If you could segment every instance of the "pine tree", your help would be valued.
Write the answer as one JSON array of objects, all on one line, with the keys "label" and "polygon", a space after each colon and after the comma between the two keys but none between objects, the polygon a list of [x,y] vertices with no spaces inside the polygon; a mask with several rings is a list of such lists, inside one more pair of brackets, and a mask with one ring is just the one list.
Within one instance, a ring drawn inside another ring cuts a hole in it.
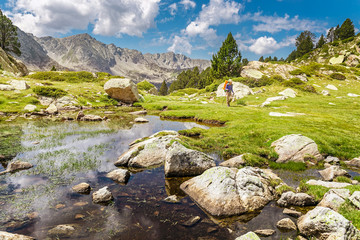
[{"label": "pine tree", "polygon": [[53,65],[50,71],[57,71],[56,67]]},{"label": "pine tree", "polygon": [[318,43],[316,44],[316,48],[320,48],[326,43],[323,33],[319,39]]},{"label": "pine tree", "polygon": [[263,62],[264,62],[264,58],[265,57],[261,56],[258,61]]},{"label": "pine tree", "polygon": [[13,25],[11,20],[4,15],[0,9],[0,47],[6,52],[12,52],[16,54],[17,55],[21,55],[20,46],[17,35],[17,30],[16,26]]},{"label": "pine tree", "polygon": [[297,51],[297,57],[300,57],[311,51],[314,47],[314,43],[315,35],[309,31],[304,31],[296,38],[296,42],[295,44],[297,48],[296,53]]},{"label": "pine tree", "polygon": [[242,59],[242,66],[244,66],[248,65],[249,61],[247,58],[243,58],[245,59]]},{"label": "pine tree", "polygon": [[297,51],[295,50],[293,50],[289,55],[286,60],[288,62],[290,62],[296,59],[297,57]]},{"label": "pine tree", "polygon": [[164,96],[168,94],[168,88],[166,84],[165,80],[164,80],[159,90],[159,95],[160,95]]},{"label": "pine tree", "polygon": [[212,73],[214,77],[219,78],[226,77],[224,76],[231,77],[236,77],[240,75],[241,65],[241,59],[242,57],[240,51],[238,50],[238,46],[235,40],[230,32],[224,42],[223,42],[221,47],[217,54],[214,54],[211,61],[212,67]]},{"label": "pine tree", "polygon": [[275,56],[274,55],[273,61],[278,61],[278,58]]},{"label": "pine tree", "polygon": [[353,22],[348,18],[343,22],[343,23],[339,29],[338,34],[339,39],[342,40],[355,36],[355,30]]}]

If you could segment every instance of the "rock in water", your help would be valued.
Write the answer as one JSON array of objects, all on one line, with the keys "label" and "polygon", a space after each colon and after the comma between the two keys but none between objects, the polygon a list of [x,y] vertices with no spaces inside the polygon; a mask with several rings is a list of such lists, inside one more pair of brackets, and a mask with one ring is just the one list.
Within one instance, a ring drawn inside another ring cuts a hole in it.
[{"label": "rock in water", "polygon": [[331,166],[323,170],[319,171],[320,174],[325,181],[331,181],[335,179],[336,177],[341,176],[345,176],[350,177],[346,170],[342,169],[338,166]]},{"label": "rock in water", "polygon": [[146,119],[141,117],[137,117],[139,118],[135,118],[134,121],[137,123],[146,123],[150,121]]},{"label": "rock in water", "polygon": [[15,162],[11,162],[8,166],[6,171],[9,172],[13,172],[19,170],[23,170],[28,169],[33,167],[33,165],[27,162],[17,161],[13,161]]},{"label": "rock in water", "polygon": [[304,162],[306,157],[313,157],[317,160],[322,160],[322,155],[319,153],[317,145],[313,140],[300,134],[292,134],[283,137],[272,143],[270,146],[275,147],[275,151],[278,153],[279,157],[276,162],[280,163],[284,163],[289,161],[300,162]]},{"label": "rock in water", "polygon": [[299,218],[298,223],[298,227],[301,234],[309,238],[311,237],[315,237],[318,239],[334,239],[339,240],[354,239],[359,239],[360,235],[359,231],[355,228],[351,222],[345,218],[340,214],[328,208],[318,206],[314,209],[310,211],[303,216]]},{"label": "rock in water", "polygon": [[297,211],[286,208],[285,208],[283,212],[283,214],[285,214],[293,217],[298,218],[303,215],[302,214],[302,213]]},{"label": "rock in water", "polygon": [[112,194],[108,189],[108,187],[104,187],[98,190],[99,191],[94,192],[92,196],[94,204],[95,203],[106,203],[112,200],[113,198]]},{"label": "rock in water", "polygon": [[296,224],[289,218],[284,218],[286,219],[281,219],[281,220],[277,222],[277,227],[282,230],[290,231],[294,230],[295,232],[297,229]]},{"label": "rock in water", "polygon": [[345,164],[349,167],[351,167],[360,168],[360,156],[359,158],[355,158],[350,161],[345,161]]},{"label": "rock in water", "polygon": [[0,239],[3,240],[35,240],[34,238],[23,235],[10,233],[2,231],[0,231]]},{"label": "rock in water", "polygon": [[60,237],[65,238],[69,237],[75,232],[75,228],[73,226],[69,225],[59,225],[54,228],[48,231],[48,234],[49,236],[58,238]]},{"label": "rock in water", "polygon": [[262,240],[253,232],[249,232],[246,234],[236,238],[235,240]]},{"label": "rock in water", "polygon": [[316,202],[315,201],[313,197],[305,193],[296,193],[289,191],[282,194],[280,199],[277,202],[278,205],[282,207],[295,206],[310,206],[315,205]]},{"label": "rock in water", "polygon": [[201,175],[193,178],[181,184],[180,188],[194,200],[203,208],[212,215],[217,216],[226,216],[237,215],[262,208],[275,197],[270,187],[270,178],[265,172],[258,168],[246,167],[239,170],[234,168],[220,167],[214,167],[207,170]]},{"label": "rock in water", "polygon": [[[247,86],[241,83],[237,82],[233,82],[234,97],[235,99],[239,99],[244,97],[248,95],[252,95],[254,94],[252,90]],[[216,92],[216,96],[219,97],[225,97],[226,95],[224,90],[223,89],[224,83],[221,83],[218,87]]]},{"label": "rock in water", "polygon": [[116,169],[107,174],[106,177],[107,177],[117,182],[121,183],[125,183],[129,180],[130,176],[130,172],[128,170],[122,169]]},{"label": "rock in water", "polygon": [[164,169],[166,177],[174,177],[193,176],[201,174],[206,170],[212,167],[217,166],[213,158],[201,152],[189,149],[188,149],[176,141],[175,141],[168,150],[165,158],[165,162]]},{"label": "rock in water", "polygon": [[256,230],[255,233],[259,235],[264,237],[268,237],[274,234],[275,234],[276,231],[272,229],[262,229],[260,230]]},{"label": "rock in water", "polygon": [[72,190],[79,193],[83,193],[86,194],[90,192],[91,190],[91,188],[89,184],[87,183],[81,183],[77,185],[72,187]]},{"label": "rock in water", "polygon": [[140,97],[138,93],[137,86],[130,79],[122,78],[113,78],[105,83],[104,88],[105,92],[111,97],[122,102],[128,103],[132,103],[137,101],[141,98]]}]

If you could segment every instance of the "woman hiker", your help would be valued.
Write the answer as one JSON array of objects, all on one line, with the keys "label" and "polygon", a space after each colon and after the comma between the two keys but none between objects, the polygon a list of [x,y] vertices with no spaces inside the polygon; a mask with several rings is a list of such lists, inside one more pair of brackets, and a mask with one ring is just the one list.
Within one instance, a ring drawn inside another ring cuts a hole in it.
[{"label": "woman hiker", "polygon": [[230,107],[230,103],[232,99],[232,98],[234,95],[232,80],[230,78],[227,82],[227,83],[224,90],[225,90],[226,94],[226,99],[228,107]]}]

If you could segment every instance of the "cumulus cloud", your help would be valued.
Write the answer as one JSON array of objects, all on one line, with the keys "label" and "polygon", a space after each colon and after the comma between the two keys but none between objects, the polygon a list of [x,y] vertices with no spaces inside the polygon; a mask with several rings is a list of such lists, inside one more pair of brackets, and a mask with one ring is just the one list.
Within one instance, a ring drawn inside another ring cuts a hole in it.
[{"label": "cumulus cloud", "polygon": [[179,53],[185,53],[190,55],[192,50],[192,46],[187,38],[185,37],[178,36],[176,35],[173,40],[173,44],[167,50],[172,52]]},{"label": "cumulus cloud", "polygon": [[177,9],[177,5],[178,4],[174,3],[170,5],[169,6],[170,13],[173,17],[176,13]]},{"label": "cumulus cloud", "polygon": [[184,5],[184,6],[186,10],[190,8],[194,8],[196,7],[196,3],[194,1],[188,0],[183,0],[178,3]]},{"label": "cumulus cloud", "polygon": [[150,28],[155,26],[155,18],[158,14],[160,0],[134,0],[130,1],[126,0],[79,0],[75,1],[71,0],[14,0],[12,3],[12,10],[6,13],[18,27],[27,32],[30,32],[38,36],[50,35],[58,33],[67,33],[74,29],[82,30],[87,28],[90,24],[94,24],[93,34],[113,36],[121,36],[123,33],[131,36],[140,36]]},{"label": "cumulus cloud", "polygon": [[259,55],[270,54],[283,47],[289,46],[294,44],[295,42],[295,36],[286,38],[286,39],[281,42],[278,42],[272,37],[263,36],[255,40],[253,44],[247,48],[249,50]]},{"label": "cumulus cloud", "polygon": [[292,18],[287,14],[284,15],[284,17],[274,16],[263,16],[261,12],[256,12],[250,19],[256,22],[261,22],[258,24],[253,26],[254,31],[261,32],[265,32],[274,33],[286,30],[286,31],[291,30],[302,31],[307,30],[317,32],[321,32],[325,31],[325,27],[326,23],[322,22],[304,19],[300,19],[298,15]]}]

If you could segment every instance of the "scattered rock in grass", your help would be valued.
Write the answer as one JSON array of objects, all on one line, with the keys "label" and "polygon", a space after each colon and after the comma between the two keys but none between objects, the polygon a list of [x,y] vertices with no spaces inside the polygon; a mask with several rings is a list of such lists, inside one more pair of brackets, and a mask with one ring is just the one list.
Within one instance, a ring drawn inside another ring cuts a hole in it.
[{"label": "scattered rock in grass", "polygon": [[333,85],[330,84],[326,86],[327,89],[334,90],[338,90],[338,88]]},{"label": "scattered rock in grass", "polygon": [[325,96],[330,96],[331,95],[329,91],[325,90],[324,90],[320,93]]},{"label": "scattered rock in grass", "polygon": [[345,161],[345,164],[349,167],[351,167],[360,168],[360,156],[359,158],[355,158],[350,161]]},{"label": "scattered rock in grass", "polygon": [[360,209],[360,191],[355,191],[349,198],[350,202],[354,205],[359,209]]},{"label": "scattered rock in grass", "polygon": [[136,117],[134,121],[137,123],[145,123],[149,122],[149,120],[144,118],[138,117],[137,119]]},{"label": "scattered rock in grass", "polygon": [[264,74],[261,72],[255,69],[249,68],[245,66],[241,72],[241,76],[245,78],[260,79]]},{"label": "scattered rock in grass", "polygon": [[26,81],[20,80],[12,80],[8,82],[15,90],[25,90],[30,88],[28,84],[27,85]]},{"label": "scattered rock in grass", "polygon": [[50,114],[54,114],[58,113],[58,109],[55,104],[51,103],[47,109],[46,108],[46,112]]},{"label": "scattered rock in grass", "polygon": [[268,237],[273,235],[273,233],[274,235],[276,231],[272,229],[263,229],[254,231],[257,235],[264,237]]},{"label": "scattered rock in grass", "polygon": [[343,203],[344,203],[346,199],[350,197],[350,190],[346,189],[331,189],[326,193],[321,201],[318,205],[318,206],[325,207],[329,208],[335,211],[339,211],[338,210]]},{"label": "scattered rock in grass", "polygon": [[279,95],[281,95],[287,97],[295,98],[297,95],[297,94],[293,89],[289,88],[286,89],[279,93]]},{"label": "scattered rock in grass", "polygon": [[271,112],[270,111],[269,116],[278,117],[289,117],[302,116],[306,114],[303,113],[294,113],[290,112],[284,113],[275,112]]},{"label": "scattered rock in grass", "polygon": [[225,161],[220,163],[219,165],[222,166],[232,168],[238,168],[242,167],[246,163],[243,157],[245,155],[243,154],[238,156],[237,156]]},{"label": "scattered rock in grass", "polygon": [[335,165],[337,166],[332,166],[323,170],[320,170],[319,172],[323,179],[323,180],[327,181],[331,181],[335,179],[336,177],[340,176],[344,176],[351,177],[347,172],[346,170],[340,168],[340,166]]},{"label": "scattered rock in grass", "polygon": [[290,209],[286,208],[283,210],[283,214],[285,214],[293,217],[298,218],[303,215],[301,214],[303,213]]},{"label": "scattered rock in grass", "polygon": [[147,113],[147,111],[145,110],[140,110],[142,111],[131,112],[128,114],[135,115],[146,115]]},{"label": "scattered rock in grass", "polygon": [[125,103],[132,103],[137,101],[141,98],[140,97],[138,93],[137,85],[133,83],[130,79],[124,78],[114,78],[107,81],[104,85],[104,89],[105,91],[110,97]]},{"label": "scattered rock in grass", "polygon": [[0,84],[0,90],[3,91],[12,91],[16,89],[13,87],[14,86],[4,84]]},{"label": "scattered rock in grass", "polygon": [[113,198],[112,194],[109,190],[107,186],[106,186],[93,193],[92,198],[94,203],[106,203],[112,200]]},{"label": "scattered rock in grass", "polygon": [[312,206],[316,204],[316,203],[313,197],[305,193],[295,193],[291,191],[289,191],[282,194],[280,199],[277,202],[278,205],[282,207],[295,206]]},{"label": "scattered rock in grass", "polygon": [[262,240],[256,235],[257,234],[253,232],[249,232],[246,234],[236,238],[235,240]]},{"label": "scattered rock in grass", "polygon": [[284,163],[289,161],[300,162],[305,162],[306,158],[310,157],[318,160],[322,160],[322,155],[319,153],[317,145],[313,140],[300,134],[290,134],[292,135],[287,135],[275,141],[270,146],[275,147],[275,151],[279,156],[276,162],[280,163]]},{"label": "scattered rock in grass", "polygon": [[343,62],[345,58],[345,56],[343,55],[339,55],[338,57],[334,57],[330,58],[329,63],[333,65],[335,64],[339,64]]},{"label": "scattered rock in grass", "polygon": [[[248,95],[252,95],[254,94],[251,88],[241,83],[237,82],[233,82],[234,99],[240,99]],[[218,87],[216,92],[216,96],[219,97],[224,97],[226,96],[224,91],[223,89],[224,83],[221,83]]]},{"label": "scattered rock in grass", "polygon": [[330,102],[329,105],[331,105],[335,106],[337,104]]},{"label": "scattered rock in grass", "polygon": [[24,110],[32,112],[33,110],[34,112],[37,107],[36,105],[29,104],[25,106],[24,109]]},{"label": "scattered rock in grass", "polygon": [[346,94],[350,97],[359,97],[360,95],[351,93]]},{"label": "scattered rock in grass", "polygon": [[351,185],[352,184],[346,183],[336,182],[332,182],[317,180],[312,179],[306,182],[306,184],[312,185],[323,186],[329,188],[344,188]]},{"label": "scattered rock in grass", "polygon": [[108,173],[106,176],[107,177],[117,182],[122,183],[127,183],[130,177],[130,172],[128,170],[122,169],[117,169]]},{"label": "scattered rock in grass", "polygon": [[186,148],[181,144],[176,141],[168,148],[166,155],[164,169],[166,177],[195,176],[201,174],[206,170],[212,167],[217,166],[213,158],[199,151],[194,150]]},{"label": "scattered rock in grass", "polygon": [[199,216],[196,216],[192,217],[183,223],[181,224],[187,227],[191,227],[198,223],[201,219]]},{"label": "scattered rock in grass", "polygon": [[64,238],[70,237],[75,231],[75,228],[73,226],[69,225],[59,225],[55,227],[48,231],[48,234],[50,237],[61,238],[59,237]]},{"label": "scattered rock in grass", "polygon": [[318,206],[304,215],[298,219],[298,226],[300,233],[308,238],[315,237],[319,239],[359,239],[360,235],[359,231],[355,228],[351,222],[345,218],[340,214],[328,208]]},{"label": "scattered rock in grass", "polygon": [[296,224],[289,218],[284,218],[277,222],[276,226],[281,230],[290,231],[294,231],[292,230],[296,231],[297,229]]},{"label": "scattered rock in grass", "polygon": [[0,239],[5,240],[36,240],[33,238],[28,236],[17,234],[15,234],[3,231],[0,231]]},{"label": "scattered rock in grass", "polygon": [[274,199],[275,195],[273,189],[270,185],[271,178],[262,170],[258,168],[248,167],[240,169],[221,167],[214,167],[207,170],[201,175],[193,178],[181,184],[180,188],[203,208],[212,215],[217,216],[228,216],[241,214],[249,211],[253,211],[262,208],[270,201]]},{"label": "scattered rock in grass", "polygon": [[285,96],[277,96],[275,97],[271,97],[266,99],[264,103],[261,104],[261,107],[264,107],[271,104],[274,101],[282,101],[287,99],[287,97]]},{"label": "scattered rock in grass", "polygon": [[72,187],[72,190],[75,192],[79,193],[86,194],[90,193],[91,189],[90,185],[88,183],[82,182],[84,183],[81,183],[77,185]]}]

